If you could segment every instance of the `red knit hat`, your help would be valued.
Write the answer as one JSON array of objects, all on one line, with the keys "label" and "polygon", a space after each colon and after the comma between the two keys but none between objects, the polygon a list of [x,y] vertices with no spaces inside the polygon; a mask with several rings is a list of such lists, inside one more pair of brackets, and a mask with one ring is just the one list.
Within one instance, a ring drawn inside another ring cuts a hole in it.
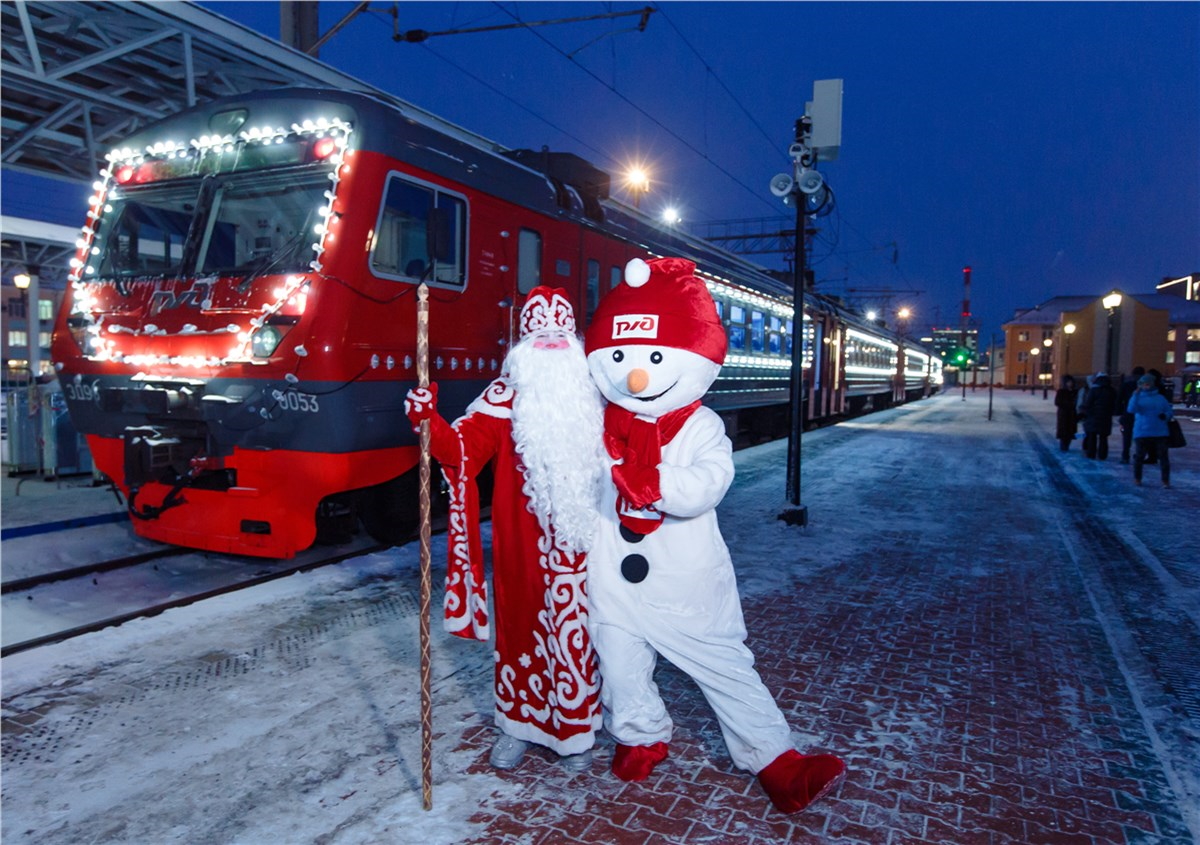
[{"label": "red knit hat", "polygon": [[616,287],[601,300],[585,336],[586,352],[622,345],[653,345],[692,351],[720,365],[725,361],[727,338],[713,300],[704,282],[694,275],[696,263],[683,258],[660,258],[646,262],[635,258],[628,263],[625,270],[626,284]]}]

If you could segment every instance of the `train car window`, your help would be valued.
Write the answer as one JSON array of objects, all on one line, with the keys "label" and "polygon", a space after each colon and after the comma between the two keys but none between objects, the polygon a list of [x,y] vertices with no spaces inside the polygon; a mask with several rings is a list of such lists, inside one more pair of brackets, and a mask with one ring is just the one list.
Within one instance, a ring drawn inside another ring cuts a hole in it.
[{"label": "train car window", "polygon": [[557,276],[569,278],[571,274],[571,266],[569,261],[563,260],[556,260],[555,270]]},{"label": "train car window", "polygon": [[727,331],[730,351],[742,351],[746,349],[747,336],[745,325],[745,307],[730,303],[729,308],[729,315]]},{"label": "train car window", "polygon": [[768,352],[776,355],[781,354],[783,341],[781,336],[782,322],[778,316],[771,315],[769,319],[769,331],[767,337],[767,344]]},{"label": "train car window", "polygon": [[594,259],[587,259],[586,294],[586,321],[590,323],[591,317],[598,305],[600,294],[600,262]]},{"label": "train car window", "polygon": [[159,184],[131,190],[115,189],[109,195],[108,203],[112,208],[103,215],[96,240],[102,249],[97,265],[99,277],[127,277],[181,273],[184,248],[198,202],[199,181],[183,184]]},{"label": "train car window", "polygon": [[720,300],[714,299],[714,302],[718,318],[723,318],[724,314],[724,303]]},{"label": "train car window", "polygon": [[755,352],[763,352],[765,348],[765,325],[763,313],[758,311],[751,311],[751,350]]},{"label": "train car window", "polygon": [[785,323],[786,329],[783,346],[785,355],[791,356],[793,348],[793,320],[789,318]]},{"label": "train car window", "polygon": [[620,285],[623,279],[623,272],[621,268],[613,265],[610,269],[610,279],[609,290],[615,289],[616,287]]},{"label": "train car window", "polygon": [[[430,281],[437,284],[463,287],[466,282],[467,206],[465,200],[434,187],[392,174],[389,178],[372,248],[371,267],[376,274],[387,277],[397,277],[410,281]],[[436,240],[442,242],[442,256],[430,256],[430,246]]]},{"label": "train car window", "polygon": [[521,229],[519,233],[517,271],[518,293],[527,294],[541,283],[542,243],[542,237],[538,232],[527,229]]},{"label": "train car window", "polygon": [[206,232],[197,259],[197,271],[201,273],[253,273],[257,274],[297,272],[306,269],[313,256],[313,229],[320,220],[316,211],[324,204],[323,194],[329,182],[322,172],[298,176],[294,173],[240,175],[222,179],[212,194],[212,209],[209,215]]}]

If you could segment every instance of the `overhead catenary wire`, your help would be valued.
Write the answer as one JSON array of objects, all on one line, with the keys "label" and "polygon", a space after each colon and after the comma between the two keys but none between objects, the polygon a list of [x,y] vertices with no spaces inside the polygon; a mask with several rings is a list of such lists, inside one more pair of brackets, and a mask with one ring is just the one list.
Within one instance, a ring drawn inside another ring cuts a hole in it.
[{"label": "overhead catenary wire", "polygon": [[[777,208],[776,204],[761,191],[752,187],[691,141],[576,59],[582,48],[568,52],[534,29],[541,21],[523,21],[519,15],[497,1],[492,5],[515,22],[511,25],[495,26],[474,26],[462,31],[485,31],[524,26],[548,47],[649,121],[759,202],[773,209]],[[427,41],[421,41],[420,47],[455,70],[577,144],[613,169],[618,169],[624,165],[613,159],[610,153],[599,149],[591,143],[535,109],[530,107],[446,55],[430,47]],[[720,88],[746,119],[769,150],[780,153],[780,146],[705,58],[701,52],[683,33],[660,3],[652,8],[667,24],[670,30],[696,59],[705,72]],[[824,254],[812,257],[814,266],[839,256],[840,229],[843,224],[870,245],[872,250],[883,249],[846,222],[844,214],[835,201],[813,212],[814,216],[830,217],[834,224],[833,239],[817,238],[818,242],[825,244]],[[891,268],[911,290],[914,286],[904,276],[902,270],[894,260]],[[866,278],[873,273],[854,264],[854,269]],[[482,22],[487,16],[475,16],[475,22]],[[616,44],[610,41],[615,59]]]},{"label": "overhead catenary wire", "polygon": [[[644,117],[660,128],[686,148],[698,156],[759,200],[771,206],[760,192],[752,188],[684,137],[665,124],[656,116],[639,105],[588,68],[583,65],[540,33],[530,29],[529,31],[562,57],[573,64]],[[520,21],[518,16],[497,3],[496,5],[515,20]]]}]

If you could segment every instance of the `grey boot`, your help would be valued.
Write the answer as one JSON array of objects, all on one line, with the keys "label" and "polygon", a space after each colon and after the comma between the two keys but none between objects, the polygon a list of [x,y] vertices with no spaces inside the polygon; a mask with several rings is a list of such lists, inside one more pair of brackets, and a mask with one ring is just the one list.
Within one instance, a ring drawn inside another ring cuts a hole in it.
[{"label": "grey boot", "polygon": [[578,754],[570,755],[563,755],[559,757],[559,763],[566,770],[572,773],[582,773],[590,769],[593,758],[592,751],[589,749]]},{"label": "grey boot", "polygon": [[490,755],[490,763],[494,768],[504,770],[515,768],[521,761],[528,747],[528,743],[501,732],[496,740]]}]

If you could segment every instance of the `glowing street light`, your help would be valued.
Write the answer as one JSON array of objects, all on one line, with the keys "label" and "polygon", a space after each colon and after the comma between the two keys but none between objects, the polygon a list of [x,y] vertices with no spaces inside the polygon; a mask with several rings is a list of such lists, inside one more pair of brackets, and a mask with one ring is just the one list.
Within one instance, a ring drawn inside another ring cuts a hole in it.
[{"label": "glowing street light", "polygon": [[677,209],[673,207],[667,207],[662,212],[662,220],[668,225],[673,226],[681,222],[681,216]]},{"label": "glowing street light", "polygon": [[649,176],[646,170],[640,166],[634,166],[627,171],[625,175],[625,182],[627,190],[632,194],[635,208],[640,207],[640,202],[641,196],[649,191],[650,185],[650,181]]},{"label": "glowing street light", "polygon": [[1118,290],[1114,290],[1102,299],[1102,304],[1107,312],[1107,332],[1106,347],[1105,370],[1111,377],[1115,370],[1113,358],[1114,334],[1114,317],[1122,302],[1123,296]]},{"label": "glowing street light", "polygon": [[1076,324],[1072,323],[1068,323],[1063,326],[1063,331],[1066,336],[1064,350],[1063,375],[1069,375],[1069,355],[1070,341],[1071,337],[1075,332],[1077,328]]},{"label": "glowing street light", "polygon": [[1039,379],[1042,383],[1043,387],[1043,399],[1048,399],[1048,387],[1049,379],[1046,377],[1047,373],[1046,371],[1049,365],[1049,357],[1051,353],[1051,348],[1053,341],[1050,337],[1043,339],[1043,345],[1046,349],[1046,353],[1047,357],[1046,362],[1042,366],[1042,371],[1039,375]]},{"label": "glowing street light", "polygon": [[[1033,363],[1037,358],[1041,351],[1038,347],[1034,347],[1029,350],[1029,367],[1026,369],[1034,375],[1037,375],[1037,370]],[[1031,394],[1034,392],[1034,386],[1032,376],[1027,379],[1029,382],[1029,387]]]}]

